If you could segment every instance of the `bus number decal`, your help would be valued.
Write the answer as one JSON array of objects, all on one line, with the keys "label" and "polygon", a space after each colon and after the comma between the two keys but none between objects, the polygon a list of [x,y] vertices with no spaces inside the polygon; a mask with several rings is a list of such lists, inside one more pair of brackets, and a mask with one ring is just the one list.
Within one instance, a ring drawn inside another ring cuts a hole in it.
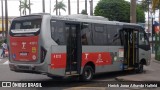
[{"label": "bus number decal", "polygon": [[52,53],[51,56],[51,64],[52,64],[54,65],[50,67],[52,68],[65,68],[66,66],[66,53]]}]

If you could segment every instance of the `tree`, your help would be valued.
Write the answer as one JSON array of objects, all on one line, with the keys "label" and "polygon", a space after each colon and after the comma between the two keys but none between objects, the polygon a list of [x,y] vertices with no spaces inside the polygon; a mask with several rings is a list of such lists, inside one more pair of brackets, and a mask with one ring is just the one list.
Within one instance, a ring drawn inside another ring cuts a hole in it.
[{"label": "tree", "polygon": [[159,24],[160,22],[160,0],[152,0],[152,9],[154,13],[156,9],[159,9]]},{"label": "tree", "polygon": [[149,4],[152,4],[150,2],[152,1],[150,0],[142,0],[140,3],[140,7],[146,12],[150,11],[149,10]]},{"label": "tree", "polygon": [[[160,38],[160,33],[155,33],[155,59],[160,61],[160,53],[159,55],[160,49],[159,50],[160,47],[160,43],[159,45],[160,41],[157,39]],[[154,13],[157,8],[159,9],[159,24],[160,22],[160,0],[152,0],[152,9]],[[160,28],[160,23],[159,26]]]},{"label": "tree", "polygon": [[30,5],[32,5],[32,3],[28,3],[28,0],[24,0],[24,1],[21,0],[20,2],[19,9],[21,14],[21,8],[22,10],[23,15],[26,15],[26,10],[28,9],[30,13]]},{"label": "tree", "polygon": [[87,15],[86,9],[85,11],[84,8],[81,12],[81,14]]},{"label": "tree", "polygon": [[64,1],[59,1],[61,2],[56,2],[58,3],[54,5],[53,13],[57,8],[59,12],[59,15],[61,15],[60,9],[61,11],[61,9],[65,11],[66,11],[65,7],[66,9],[66,5],[62,2]]},{"label": "tree", "polygon": [[153,8],[154,12],[158,5],[159,7],[160,5],[160,0],[152,0],[152,10]]},{"label": "tree", "polygon": [[[125,22],[130,22],[130,2],[128,2],[124,0],[103,0],[99,1],[95,9],[95,13],[93,13],[97,16],[103,16],[109,19],[110,20]],[[139,6],[141,5],[137,5],[136,9],[137,13],[136,11],[137,19],[136,17],[137,21],[138,22],[143,22],[141,23],[145,22],[145,17],[144,10]]]},{"label": "tree", "polygon": [[29,1],[29,14],[31,14],[31,5],[30,0]]},{"label": "tree", "polygon": [[77,0],[77,14],[79,14],[79,0]]}]

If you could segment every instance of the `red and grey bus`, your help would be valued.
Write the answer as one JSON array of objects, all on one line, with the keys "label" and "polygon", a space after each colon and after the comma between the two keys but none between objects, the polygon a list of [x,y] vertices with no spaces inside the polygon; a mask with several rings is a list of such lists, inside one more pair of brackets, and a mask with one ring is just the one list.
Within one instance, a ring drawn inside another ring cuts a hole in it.
[{"label": "red and grey bus", "polygon": [[97,16],[78,15],[56,16],[52,16],[49,14],[45,14],[34,14],[15,18],[12,22],[9,32],[8,36],[9,54],[9,62],[10,70],[17,72],[30,73],[42,73],[48,75],[49,77],[56,76],[80,76],[84,80],[91,80],[94,74],[105,72],[121,71],[126,70],[134,70],[138,72],[143,72],[143,65],[149,65],[151,56],[149,43],[148,38],[144,30],[140,25],[136,24],[126,23],[115,21],[110,21],[103,17]]}]

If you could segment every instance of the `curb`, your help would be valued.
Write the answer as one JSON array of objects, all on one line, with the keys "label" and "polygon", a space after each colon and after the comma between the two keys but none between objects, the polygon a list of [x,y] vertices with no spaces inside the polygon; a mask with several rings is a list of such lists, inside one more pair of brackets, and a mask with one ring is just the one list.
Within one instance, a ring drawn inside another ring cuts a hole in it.
[{"label": "curb", "polygon": [[121,82],[126,81],[142,81],[142,80],[130,79],[123,77],[115,77],[115,80],[118,81],[123,81]]},{"label": "curb", "polygon": [[160,64],[160,61],[156,60],[154,60],[152,61]]}]

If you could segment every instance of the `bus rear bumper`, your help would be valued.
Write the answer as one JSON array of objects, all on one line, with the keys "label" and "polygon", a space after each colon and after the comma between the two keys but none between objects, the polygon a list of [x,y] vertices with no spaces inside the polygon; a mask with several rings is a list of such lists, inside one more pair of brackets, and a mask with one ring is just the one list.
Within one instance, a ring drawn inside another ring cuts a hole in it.
[{"label": "bus rear bumper", "polygon": [[42,64],[21,64],[9,63],[10,70],[13,71],[17,72],[28,73],[41,74],[47,74],[47,71],[46,71],[42,69],[41,70]]}]

